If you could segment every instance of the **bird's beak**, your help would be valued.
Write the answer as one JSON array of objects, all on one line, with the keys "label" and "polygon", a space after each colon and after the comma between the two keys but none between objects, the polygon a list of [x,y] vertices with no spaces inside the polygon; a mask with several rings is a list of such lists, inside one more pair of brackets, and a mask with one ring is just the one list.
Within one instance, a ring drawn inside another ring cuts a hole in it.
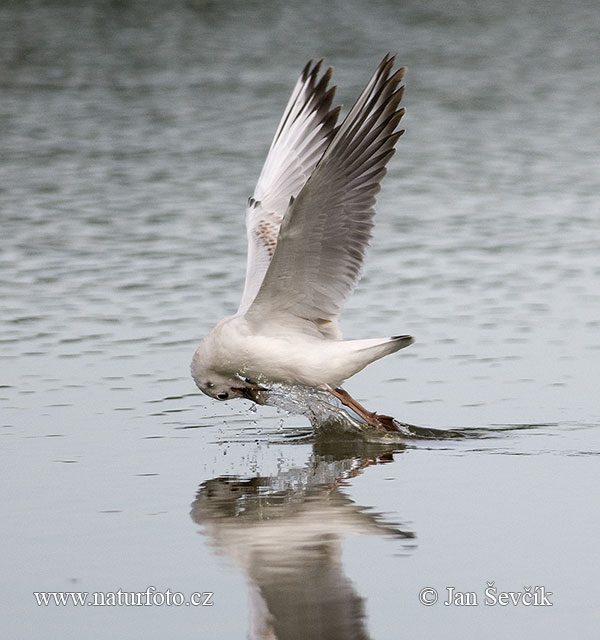
[{"label": "bird's beak", "polygon": [[237,387],[233,387],[232,389],[240,393],[242,397],[246,398],[258,404],[264,404],[260,396],[260,391],[266,391],[267,389],[258,385],[247,385],[249,386]]}]

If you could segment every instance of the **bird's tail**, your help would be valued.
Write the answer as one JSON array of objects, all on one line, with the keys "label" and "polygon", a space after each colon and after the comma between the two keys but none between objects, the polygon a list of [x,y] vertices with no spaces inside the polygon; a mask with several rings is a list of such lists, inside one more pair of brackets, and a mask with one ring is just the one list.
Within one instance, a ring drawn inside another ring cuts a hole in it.
[{"label": "bird's tail", "polygon": [[409,335],[392,336],[392,337],[369,339],[347,341],[353,346],[353,350],[359,353],[371,356],[370,362],[409,346],[414,342],[414,338]]},{"label": "bird's tail", "polygon": [[414,342],[414,337],[407,335],[382,338],[355,340],[348,340],[337,343],[344,353],[344,370],[341,379],[346,379],[358,372],[372,362],[408,346]]},{"label": "bird's tail", "polygon": [[390,342],[392,343],[393,347],[390,352],[394,352],[409,346],[415,342],[414,336],[409,335],[401,335],[397,336],[393,336],[389,338]]}]

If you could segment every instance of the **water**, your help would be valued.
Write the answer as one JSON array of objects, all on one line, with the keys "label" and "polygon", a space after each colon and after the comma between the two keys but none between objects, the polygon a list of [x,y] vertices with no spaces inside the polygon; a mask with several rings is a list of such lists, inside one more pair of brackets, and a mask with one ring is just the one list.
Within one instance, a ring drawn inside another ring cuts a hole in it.
[{"label": "water", "polygon": [[[595,493],[599,449],[600,267],[598,56],[599,13],[590,0],[569,3],[389,2],[285,5],[281,3],[4,3],[0,11],[0,216],[0,371],[2,499],[2,632],[7,637],[104,636],[106,627],[125,637],[264,637],[271,628],[278,638],[505,637],[516,629],[530,638],[591,637],[598,625],[596,533],[600,519]],[[363,280],[343,313],[342,327],[347,338],[413,333],[416,344],[367,368],[346,385],[367,406],[424,429],[452,430],[467,437],[371,443],[326,432],[314,439],[308,420],[240,402],[216,403],[196,392],[187,367],[196,344],[217,320],[236,309],[243,283],[245,251],[243,212],[292,84],[307,59],[324,56],[334,66],[339,100],[349,106],[387,49],[409,67],[404,135],[380,194],[376,231]],[[143,592],[149,587],[183,593],[212,592],[214,607],[37,607],[33,591]],[[482,596],[489,580],[502,592],[545,585],[554,607],[486,606]],[[448,586],[479,595],[478,607],[443,606]],[[438,604],[424,607],[417,597],[426,586],[439,590]]]}]

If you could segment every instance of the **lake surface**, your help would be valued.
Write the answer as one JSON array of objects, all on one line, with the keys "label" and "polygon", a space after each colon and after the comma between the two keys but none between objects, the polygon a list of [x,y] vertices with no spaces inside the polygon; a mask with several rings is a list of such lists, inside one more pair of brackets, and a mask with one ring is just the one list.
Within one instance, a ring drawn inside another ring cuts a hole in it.
[{"label": "lake surface", "polygon": [[[2,510],[2,636],[18,638],[79,637],[175,638],[352,638],[465,637],[592,638],[597,633],[600,427],[600,164],[599,12],[596,2],[350,2],[340,3],[93,3],[4,3],[0,9],[0,453]],[[347,390],[368,406],[419,427],[453,431],[464,437],[370,442],[312,433],[307,419],[240,402],[218,403],[198,393],[189,374],[189,362],[199,340],[220,318],[235,311],[243,285],[245,254],[244,211],[289,92],[307,59],[323,57],[336,67],[337,99],[349,107],[387,50],[408,66],[405,129],[378,200],[377,224],[363,279],[342,315],[342,329],[348,339],[412,333],[416,344],[369,367],[347,383]],[[208,606],[36,606],[33,592],[145,592],[200,593]],[[548,594],[552,607],[488,603],[484,591]]]}]

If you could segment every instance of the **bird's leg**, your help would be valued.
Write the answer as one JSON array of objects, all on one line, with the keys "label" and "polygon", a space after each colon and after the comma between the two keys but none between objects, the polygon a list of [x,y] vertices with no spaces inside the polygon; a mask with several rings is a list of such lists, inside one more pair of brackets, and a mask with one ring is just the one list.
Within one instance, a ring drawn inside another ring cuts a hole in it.
[{"label": "bird's leg", "polygon": [[334,388],[327,386],[327,390],[343,404],[351,409],[371,426],[388,431],[399,431],[392,417],[374,412],[369,411],[365,408],[346,391],[340,387]]}]

